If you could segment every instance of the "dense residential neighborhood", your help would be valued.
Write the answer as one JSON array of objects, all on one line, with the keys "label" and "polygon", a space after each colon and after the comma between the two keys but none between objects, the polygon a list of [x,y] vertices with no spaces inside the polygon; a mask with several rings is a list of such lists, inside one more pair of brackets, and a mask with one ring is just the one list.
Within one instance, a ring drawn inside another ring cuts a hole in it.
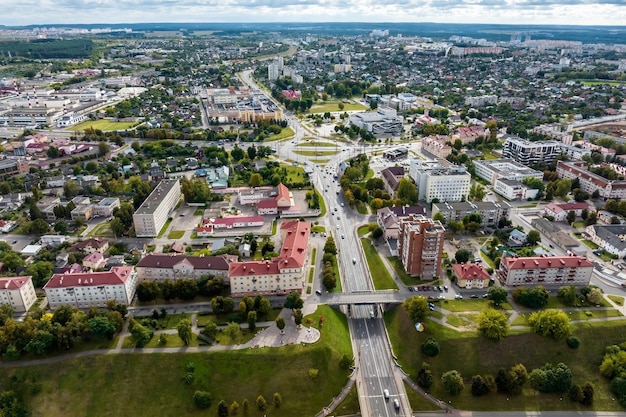
[{"label": "dense residential neighborhood", "polygon": [[[193,414],[207,408],[225,416],[254,411],[255,415],[321,415],[408,416],[416,412],[477,410],[622,411],[626,404],[624,349],[626,264],[626,48],[619,42],[533,37],[529,30],[483,36],[401,33],[394,30],[327,32],[172,29],[153,32],[132,28],[87,32],[59,29],[46,34],[50,50],[24,55],[21,45],[44,35],[33,28],[0,29],[0,34],[14,40],[0,48],[0,363],[8,372],[0,387],[33,415],[43,415],[53,389],[16,373],[17,365],[54,366],[86,356],[143,357],[167,353],[187,363],[178,380],[184,401],[167,392],[162,397]],[[217,379],[218,362],[235,364]],[[240,365],[254,374],[247,382],[237,374]],[[88,414],[78,406],[58,415]],[[275,392],[259,392],[267,379]],[[230,380],[245,392],[240,399]],[[302,367],[307,375],[288,373]],[[52,57],[57,46],[66,53]],[[270,365],[267,375],[255,372]]]}]

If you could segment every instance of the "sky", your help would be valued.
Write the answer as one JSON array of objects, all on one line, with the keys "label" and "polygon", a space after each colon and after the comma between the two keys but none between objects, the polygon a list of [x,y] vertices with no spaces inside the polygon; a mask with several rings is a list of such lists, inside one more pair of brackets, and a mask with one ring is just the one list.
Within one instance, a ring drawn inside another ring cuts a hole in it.
[{"label": "sky", "polygon": [[180,22],[372,22],[378,23],[391,22],[487,23],[516,24],[619,25],[626,25],[626,0],[3,0],[0,4],[0,23],[7,26],[57,24]]}]

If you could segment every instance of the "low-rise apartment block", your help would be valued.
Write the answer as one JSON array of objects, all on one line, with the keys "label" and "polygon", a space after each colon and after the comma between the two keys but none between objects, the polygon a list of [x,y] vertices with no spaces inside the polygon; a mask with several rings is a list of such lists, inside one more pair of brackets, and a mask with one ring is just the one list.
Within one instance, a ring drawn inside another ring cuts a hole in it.
[{"label": "low-rise apartment block", "polygon": [[192,256],[169,254],[158,254],[150,253],[145,256],[137,263],[136,267],[137,275],[139,280],[148,280],[163,281],[168,279],[173,280],[184,278],[194,279],[198,279],[205,276],[218,276],[224,278],[225,282],[228,283],[229,264],[238,260],[237,256],[231,255],[205,256]]},{"label": "low-rise apartment block", "polygon": [[624,258],[626,255],[626,225],[616,224],[618,225],[589,225],[585,230],[590,240],[601,248],[614,255]]},{"label": "low-rise apartment block", "polygon": [[587,164],[584,162],[573,162],[557,161],[557,171],[559,178],[565,179],[579,179],[579,185],[581,190],[591,194],[598,190],[600,197],[607,199],[622,199],[626,198],[626,180],[609,180],[601,176],[587,170]]},{"label": "low-rise apartment block", "polygon": [[264,295],[284,295],[293,292],[301,293],[305,284],[305,279],[309,275],[304,273],[307,256],[311,224],[307,222],[299,222],[295,221],[283,223],[281,230],[283,238],[279,256],[271,260],[261,261],[231,262],[229,266],[229,276],[231,288],[231,296],[236,297]]},{"label": "low-rise apartment block", "polygon": [[497,273],[499,279],[503,285],[510,286],[563,285],[588,285],[590,281],[593,269],[593,264],[585,257],[572,255],[568,256],[547,256],[526,257],[518,257],[514,256],[502,258]]},{"label": "low-rise apartment block", "polygon": [[70,305],[82,309],[93,307],[105,307],[108,300],[112,300],[119,304],[129,305],[133,298],[137,282],[137,275],[132,266],[124,266],[120,267],[114,267],[109,271],[54,274],[43,287],[51,310],[63,305]]},{"label": "low-rise apartment block", "polygon": [[498,159],[494,160],[475,160],[474,164],[476,175],[488,181],[495,186],[497,179],[506,179],[520,182],[527,178],[535,178],[539,180],[543,180],[543,173],[539,171],[530,168],[511,159]]},{"label": "low-rise apartment block", "polygon": [[548,164],[554,161],[562,152],[561,147],[562,143],[555,141],[541,141],[533,142],[516,137],[508,137],[503,145],[502,154],[503,158],[508,158],[527,166],[542,163]]},{"label": "low-rise apartment block", "polygon": [[0,277],[0,304],[6,304],[11,306],[14,312],[20,313],[28,311],[30,309],[37,299],[31,276],[18,276],[16,277]]},{"label": "low-rise apartment block", "polygon": [[451,203],[446,202],[442,203],[436,203],[432,205],[432,216],[434,217],[437,213],[441,213],[446,220],[446,223],[453,221],[462,221],[464,217],[473,214],[481,214],[481,227],[497,227],[499,220],[502,218],[508,219],[510,214],[511,206],[505,202],[459,202]]}]

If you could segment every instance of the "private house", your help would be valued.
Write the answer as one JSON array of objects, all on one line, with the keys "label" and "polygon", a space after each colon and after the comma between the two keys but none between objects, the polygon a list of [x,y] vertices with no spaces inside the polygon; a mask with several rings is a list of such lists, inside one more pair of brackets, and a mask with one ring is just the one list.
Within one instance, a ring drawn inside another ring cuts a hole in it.
[{"label": "private house", "polygon": [[553,217],[555,221],[565,221],[569,211],[574,211],[577,217],[581,217],[583,210],[589,210],[590,205],[584,202],[576,203],[568,203],[562,204],[554,202],[551,202],[544,208],[543,215]]},{"label": "private house", "polygon": [[113,214],[113,210],[120,207],[120,202],[119,198],[104,198],[93,206],[93,215],[103,217],[111,217]]},{"label": "private house", "polygon": [[311,224],[307,222],[292,221],[281,224],[282,245],[278,257],[271,260],[257,261],[234,262],[230,264],[228,275],[230,279],[231,297],[237,297],[263,295],[284,295],[293,292],[301,293],[305,285],[305,267],[307,256]]},{"label": "private house", "polygon": [[508,239],[507,244],[510,247],[520,247],[525,245],[527,236],[525,233],[520,231],[516,229],[513,229],[510,234]]},{"label": "private house", "polygon": [[452,266],[453,272],[457,280],[457,284],[460,288],[471,289],[477,289],[486,288],[489,286],[490,274],[484,269],[482,265],[474,263],[464,263],[462,264],[453,264]]},{"label": "private house", "polygon": [[71,246],[69,250],[70,252],[74,252],[79,251],[85,254],[90,254],[96,252],[103,254],[109,247],[109,242],[106,240],[98,238],[91,238],[80,242],[78,242]]},{"label": "private house", "polygon": [[622,258],[626,256],[626,225],[618,224],[614,225],[591,225],[586,227],[585,231],[589,237],[589,239],[601,248],[611,254],[616,255]]},{"label": "private house", "polygon": [[0,277],[0,304],[6,304],[12,307],[13,311],[17,313],[27,312],[37,299],[31,276],[19,276],[15,277]]},{"label": "private house", "polygon": [[573,255],[567,256],[544,256],[524,257],[503,257],[496,275],[504,286],[525,286],[548,285],[552,284],[561,286],[564,285],[588,285],[590,281],[593,270],[593,264],[585,257]]},{"label": "private house", "polygon": [[114,267],[110,271],[54,274],[43,288],[51,309],[55,309],[63,305],[70,305],[82,309],[93,307],[105,307],[108,300],[126,305],[130,304],[133,298],[137,282],[137,275],[131,265],[122,267]]},{"label": "private house", "polygon": [[106,258],[99,252],[92,252],[83,258],[82,265],[85,270],[89,269],[90,270],[94,270],[103,268],[106,264]]},{"label": "private house", "polygon": [[136,265],[137,275],[139,280],[148,280],[163,281],[167,279],[173,280],[184,278],[198,279],[204,276],[221,276],[228,284],[228,273],[230,263],[237,261],[237,256],[229,255],[207,256],[191,256],[171,254],[159,254],[149,253],[142,258]]}]

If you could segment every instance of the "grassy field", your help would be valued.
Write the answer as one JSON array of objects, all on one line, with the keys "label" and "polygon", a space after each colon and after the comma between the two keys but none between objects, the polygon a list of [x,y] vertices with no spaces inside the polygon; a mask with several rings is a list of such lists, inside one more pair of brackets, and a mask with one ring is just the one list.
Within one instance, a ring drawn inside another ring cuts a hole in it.
[{"label": "grassy field", "polygon": [[298,150],[294,150],[293,152],[300,155],[305,156],[331,156],[337,154],[337,152],[335,151],[320,151]]},{"label": "grassy field", "polygon": [[347,111],[367,110],[367,107],[355,102],[344,103],[343,102],[344,106],[342,110],[339,109],[339,105],[340,101],[331,101],[321,102],[321,101],[314,104],[310,109],[310,113],[342,112]]},{"label": "grassy field", "polygon": [[[394,352],[404,369],[414,380],[422,362],[428,362],[433,373],[434,384],[430,393],[446,402],[451,401],[452,406],[462,409],[498,411],[511,410],[545,411],[560,410],[589,410],[579,404],[570,402],[565,394],[562,400],[555,394],[539,394],[527,387],[522,394],[505,399],[504,395],[494,393],[478,398],[471,395],[469,380],[474,374],[495,374],[500,367],[509,367],[518,363],[524,364],[528,371],[548,363],[556,364],[563,361],[572,371],[574,384],[582,384],[588,381],[595,386],[594,410],[622,410],[617,402],[612,399],[607,380],[600,376],[598,369],[604,349],[607,345],[623,343],[626,332],[626,320],[615,322],[587,322],[582,326],[574,326],[573,334],[581,340],[581,348],[569,349],[564,341],[558,341],[526,332],[509,336],[499,343],[476,336],[476,332],[458,332],[428,320],[425,324],[426,332],[418,333],[402,308],[397,307],[384,314]],[[452,369],[459,371],[466,382],[465,389],[458,396],[451,396],[443,389],[440,378],[442,374]],[[439,341],[441,352],[436,358],[424,357],[419,346],[430,335]],[[534,346],[542,348],[527,348]]]},{"label": "grassy field", "polygon": [[286,127],[282,129],[280,133],[273,135],[270,136],[263,141],[265,142],[269,142],[285,140],[292,137],[294,135],[294,131],[289,127]]},{"label": "grassy field", "polygon": [[624,297],[612,295],[608,295],[609,300],[610,299],[616,304],[620,306],[622,306],[624,303]]},{"label": "grassy field", "polygon": [[[454,312],[462,312],[464,311],[479,312],[489,307],[493,307],[492,303],[486,299],[478,298],[480,299],[445,300],[440,303],[441,308]],[[513,310],[513,308],[507,301],[498,307],[498,309],[503,310]]]},{"label": "grassy field", "polygon": [[392,256],[387,258],[387,259],[394,269],[395,273],[398,275],[402,282],[406,285],[410,285],[410,286],[419,284],[421,281],[414,277],[409,276],[406,272],[399,258],[395,256]]},{"label": "grassy field", "polygon": [[309,142],[300,142],[296,144],[296,147],[336,147],[337,145],[333,143],[325,142],[313,142],[307,141]]},{"label": "grassy field", "polygon": [[168,235],[168,239],[173,239],[173,240],[182,238],[184,235],[185,231],[183,230],[172,230]]},{"label": "grassy field", "polygon": [[369,227],[368,225],[365,225],[358,227],[357,232],[359,236],[363,236],[369,233]]},{"label": "grassy field", "polygon": [[375,288],[376,290],[391,289],[399,289],[383,263],[375,247],[368,238],[361,238],[361,241]]},{"label": "grassy field", "polygon": [[72,131],[83,131],[87,129],[92,128],[96,130],[109,131],[115,131],[126,130],[133,127],[139,123],[133,122],[115,122],[107,120],[102,119],[102,120],[91,121],[91,120],[86,121],[73,126],[66,129]]},{"label": "grassy field", "polygon": [[326,231],[326,227],[322,225],[316,225],[311,227],[311,232],[320,233],[324,232]]},{"label": "grassy field", "polygon": [[605,85],[616,86],[620,86],[624,84],[625,83],[624,81],[604,80],[583,80],[585,81],[581,81],[583,85],[590,86]]},{"label": "grassy field", "polygon": [[[166,417],[216,415],[216,403],[223,399],[229,404],[236,400],[241,405],[245,398],[253,405],[258,395],[263,395],[270,404],[274,392],[280,393],[283,401],[280,408],[270,407],[263,413],[252,406],[246,415],[253,417],[268,415],[275,417],[312,416],[329,404],[333,397],[339,393],[347,380],[347,371],[340,370],[338,363],[343,353],[352,356],[346,318],[342,314],[322,305],[316,313],[305,318],[317,327],[320,315],[324,316],[321,341],[312,345],[294,345],[271,349],[255,349],[198,353],[160,354],[126,354],[104,355],[68,360],[55,364],[26,367],[5,368],[0,376],[0,386],[16,388],[24,397],[33,416],[59,417],[70,416],[101,417],[135,417],[141,415],[156,415]],[[207,390],[213,395],[213,405],[207,410],[199,410],[193,405],[192,395],[197,390]],[[182,380],[186,372],[186,364],[191,362],[195,365],[194,380],[189,386]],[[320,373],[314,378],[309,376],[309,369],[317,369]],[[169,335],[168,343],[176,344],[177,335]]]},{"label": "grassy field", "polygon": [[108,222],[104,222],[99,224],[91,230],[88,234],[88,236],[92,237],[96,236],[105,237],[115,237],[115,236],[110,228],[110,223]]}]

